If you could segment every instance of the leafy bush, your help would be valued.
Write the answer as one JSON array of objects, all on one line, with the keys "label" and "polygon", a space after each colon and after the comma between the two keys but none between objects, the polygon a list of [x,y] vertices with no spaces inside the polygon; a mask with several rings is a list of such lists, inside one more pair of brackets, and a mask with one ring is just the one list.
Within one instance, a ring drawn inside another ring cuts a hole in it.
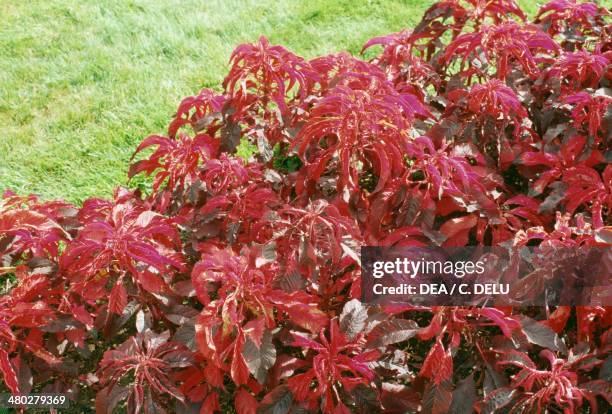
[{"label": "leafy bush", "polygon": [[[378,48],[379,54],[369,62],[342,53],[306,60],[264,39],[236,48],[222,92],[207,89],[181,102],[165,136],[148,136],[137,149],[129,174],[153,176],[151,194],[119,188],[111,200],[89,199],[79,208],[60,201],[47,202],[6,192],[0,204],[0,273],[6,276],[0,303],[0,367],[7,392],[59,392],[68,394],[76,407],[87,407],[95,396],[97,413],[112,412],[122,406],[129,412],[210,413],[235,409],[238,414],[316,412],[330,413],[369,412],[596,412],[611,404],[612,313],[608,307],[484,308],[452,307],[408,307],[388,309],[361,304],[360,245],[510,246],[610,246],[612,242],[612,204],[611,127],[612,35],[608,10],[591,3],[555,0],[543,6],[531,24],[513,0],[442,1],[429,8],[416,28],[369,40],[363,49]],[[235,155],[241,142],[256,148],[247,161]]]}]

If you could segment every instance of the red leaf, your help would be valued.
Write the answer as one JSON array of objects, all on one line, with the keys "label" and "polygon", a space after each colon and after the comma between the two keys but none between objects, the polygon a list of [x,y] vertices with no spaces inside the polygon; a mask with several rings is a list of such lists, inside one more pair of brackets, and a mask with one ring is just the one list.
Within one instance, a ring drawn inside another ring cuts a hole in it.
[{"label": "red leaf", "polygon": [[109,302],[109,310],[114,313],[118,315],[122,315],[124,310],[127,305],[128,299],[126,290],[123,284],[122,279],[118,279],[111,291]]},{"label": "red leaf", "polygon": [[446,236],[446,240],[443,245],[446,247],[465,246],[467,244],[469,232],[476,225],[478,220],[476,215],[470,214],[470,215],[454,218],[447,221],[440,227],[440,232]]},{"label": "red leaf", "polygon": [[238,414],[256,414],[258,405],[257,401],[245,388],[240,388],[236,393],[234,402],[236,410]]},{"label": "red leaf", "polygon": [[447,414],[452,402],[452,393],[450,387],[450,382],[446,381],[440,384],[434,383],[428,384],[425,390],[423,398],[423,412],[431,414]]},{"label": "red leaf", "polygon": [[239,330],[238,336],[235,341],[233,350],[230,374],[232,379],[236,385],[242,385],[247,383],[249,376],[249,369],[243,356],[244,338],[243,330]]},{"label": "red leaf", "polygon": [[312,305],[302,304],[295,304],[285,308],[290,320],[300,326],[312,332],[317,332],[328,323],[328,318],[326,314]]},{"label": "red leaf", "polygon": [[144,289],[152,293],[162,293],[168,290],[167,286],[163,279],[159,276],[149,271],[145,271],[140,273],[138,279]]},{"label": "red leaf", "polygon": [[0,369],[3,375],[5,384],[14,395],[19,394],[19,384],[17,375],[9,359],[9,355],[4,349],[0,349]]},{"label": "red leaf", "polygon": [[245,333],[253,342],[258,348],[261,347],[262,339],[265,329],[265,321],[262,317],[253,321],[249,321],[244,327],[243,329]]},{"label": "red leaf", "polygon": [[424,377],[433,379],[435,384],[441,384],[442,382],[451,378],[453,371],[453,361],[450,350],[445,350],[441,342],[438,339],[428,354],[421,368],[420,375]]},{"label": "red leaf", "polygon": [[219,395],[215,392],[211,392],[206,398],[204,402],[201,407],[199,414],[213,414],[220,410]]},{"label": "red leaf", "polygon": [[333,414],[351,414],[351,410],[344,404],[343,404],[340,400],[334,409]]}]

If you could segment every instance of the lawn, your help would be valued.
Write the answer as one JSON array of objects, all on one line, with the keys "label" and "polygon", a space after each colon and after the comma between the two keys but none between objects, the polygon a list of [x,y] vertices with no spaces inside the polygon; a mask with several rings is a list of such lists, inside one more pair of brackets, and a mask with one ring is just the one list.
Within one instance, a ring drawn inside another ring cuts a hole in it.
[{"label": "lawn", "polygon": [[[126,173],[129,159],[137,143],[149,134],[162,133],[182,97],[196,93],[203,87],[218,88],[227,70],[228,56],[237,44],[256,40],[261,34],[307,58],[343,50],[357,54],[366,40],[374,36],[414,26],[432,1],[418,0],[220,0],[179,1],[159,0],[124,1],[102,0],[26,1],[0,0],[0,156],[0,189],[10,188],[20,193],[35,193],[47,198],[63,198],[77,203],[90,196],[108,196],[115,186],[127,183]],[[521,0],[524,10],[532,12],[537,8],[531,0]]]}]

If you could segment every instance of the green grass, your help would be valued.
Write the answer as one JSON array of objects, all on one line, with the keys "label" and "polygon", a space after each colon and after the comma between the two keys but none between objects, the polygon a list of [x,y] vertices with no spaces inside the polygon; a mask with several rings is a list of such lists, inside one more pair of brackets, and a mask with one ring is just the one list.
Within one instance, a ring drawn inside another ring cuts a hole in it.
[{"label": "green grass", "polygon": [[[48,199],[58,197],[77,202],[91,196],[109,196],[115,186],[127,184],[126,173],[129,159],[137,143],[149,134],[163,132],[181,98],[196,93],[203,87],[218,88],[227,70],[227,58],[237,44],[256,40],[261,34],[307,58],[343,50],[357,54],[366,39],[415,25],[432,1],[420,0],[158,0],[121,1],[113,0],[34,0],[30,1],[0,0],[0,179],[0,189],[10,188],[20,193],[37,193]],[[521,0],[526,10],[533,11],[537,7],[529,0]]]}]

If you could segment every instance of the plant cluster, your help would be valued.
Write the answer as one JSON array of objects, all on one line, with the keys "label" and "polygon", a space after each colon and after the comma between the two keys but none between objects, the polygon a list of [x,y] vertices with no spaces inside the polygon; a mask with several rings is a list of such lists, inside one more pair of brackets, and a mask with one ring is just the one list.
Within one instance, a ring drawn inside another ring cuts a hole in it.
[{"label": "plant cluster", "polygon": [[[265,39],[235,48],[221,93],[207,89],[182,101],[165,134],[147,137],[137,149],[128,176],[152,176],[151,192],[118,188],[112,200],[88,199],[81,208],[59,201],[44,202],[6,192],[0,204],[0,274],[5,275],[0,300],[0,368],[6,389],[12,393],[57,392],[85,405],[95,390],[95,412],[202,413],[234,410],[239,414],[321,412],[327,414],[394,412],[452,413],[597,412],[609,406],[612,365],[612,309],[605,307],[480,308],[476,307],[378,307],[361,303],[360,246],[481,246],[587,247],[612,245],[612,198],[611,133],[612,29],[607,8],[571,0],[552,0],[529,22],[514,0],[453,0],[434,3],[414,29],[371,39],[363,49],[377,48],[376,57],[367,61],[342,53],[307,60]],[[235,154],[247,143],[254,149],[247,161]]]}]

